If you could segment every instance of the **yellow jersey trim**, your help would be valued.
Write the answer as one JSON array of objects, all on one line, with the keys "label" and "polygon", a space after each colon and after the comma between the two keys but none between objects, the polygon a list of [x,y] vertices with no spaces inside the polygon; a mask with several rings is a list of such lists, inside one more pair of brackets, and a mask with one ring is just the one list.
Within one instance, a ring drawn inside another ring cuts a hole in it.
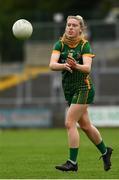
[{"label": "yellow jersey trim", "polygon": [[95,57],[95,54],[85,54],[81,55],[84,56]]},{"label": "yellow jersey trim", "polygon": [[53,50],[52,53],[55,54],[60,54],[60,51],[56,50]]}]

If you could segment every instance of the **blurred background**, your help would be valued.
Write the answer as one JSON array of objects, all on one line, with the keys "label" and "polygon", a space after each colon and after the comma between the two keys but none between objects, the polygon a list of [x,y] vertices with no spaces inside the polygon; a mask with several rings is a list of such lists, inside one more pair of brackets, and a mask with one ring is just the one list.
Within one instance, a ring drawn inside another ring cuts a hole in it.
[{"label": "blurred background", "polygon": [[[74,0],[61,0],[56,2],[55,0],[24,0],[26,1],[18,0],[1,0],[0,3],[0,128],[27,128],[31,127],[36,128],[63,127],[64,125],[65,113],[67,108],[61,86],[61,76],[60,72],[51,72],[48,66],[53,45],[59,38],[64,33],[65,21],[68,15],[76,15],[78,14],[84,17],[88,27],[88,36],[91,43],[93,51],[96,55],[93,62],[92,73],[91,75],[93,79],[96,89],[95,103],[89,107],[89,111],[93,123],[97,126],[119,126],[119,84],[118,80],[119,76],[119,0],[97,0],[99,1],[91,0],[84,1]],[[12,33],[12,26],[15,21],[22,18],[26,19],[32,23],[34,29],[31,38],[26,41],[20,41],[15,38]]]}]

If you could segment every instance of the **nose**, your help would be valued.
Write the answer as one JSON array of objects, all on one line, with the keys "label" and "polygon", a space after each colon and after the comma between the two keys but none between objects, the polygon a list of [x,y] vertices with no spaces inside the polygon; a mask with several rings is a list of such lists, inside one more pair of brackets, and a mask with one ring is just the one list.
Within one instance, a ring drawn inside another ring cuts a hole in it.
[{"label": "nose", "polygon": [[72,24],[69,28],[69,29],[73,29],[73,28]]}]

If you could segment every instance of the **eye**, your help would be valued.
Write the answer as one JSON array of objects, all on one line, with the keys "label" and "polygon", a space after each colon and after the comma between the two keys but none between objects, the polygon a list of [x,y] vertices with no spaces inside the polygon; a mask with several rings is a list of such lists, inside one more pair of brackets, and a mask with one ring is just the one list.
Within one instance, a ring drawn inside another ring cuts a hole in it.
[{"label": "eye", "polygon": [[73,24],[73,27],[77,27],[78,25],[77,24]]},{"label": "eye", "polygon": [[69,23],[66,25],[69,27],[72,25]]}]

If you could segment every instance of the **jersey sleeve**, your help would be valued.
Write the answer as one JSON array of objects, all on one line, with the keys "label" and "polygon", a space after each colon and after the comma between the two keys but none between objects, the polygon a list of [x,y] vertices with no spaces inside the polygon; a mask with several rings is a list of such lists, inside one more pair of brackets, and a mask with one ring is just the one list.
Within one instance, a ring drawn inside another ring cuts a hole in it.
[{"label": "jersey sleeve", "polygon": [[53,51],[57,51],[61,52],[62,46],[62,45],[61,41],[57,41],[54,45],[53,47]]},{"label": "jersey sleeve", "polygon": [[82,53],[80,54],[91,57],[95,57],[95,54],[93,54],[92,49],[89,42],[88,41],[86,42],[85,43],[82,48]]}]

